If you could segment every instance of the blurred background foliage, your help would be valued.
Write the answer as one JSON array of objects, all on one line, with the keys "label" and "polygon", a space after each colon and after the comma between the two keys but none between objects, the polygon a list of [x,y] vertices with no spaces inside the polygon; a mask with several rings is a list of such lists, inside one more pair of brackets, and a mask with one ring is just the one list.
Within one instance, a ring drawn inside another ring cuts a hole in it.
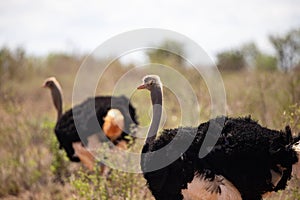
[{"label": "blurred background foliage", "polygon": [[[12,49],[3,46],[0,50],[0,157],[0,198],[7,199],[152,199],[141,174],[131,174],[113,170],[109,177],[101,177],[96,173],[87,172],[80,164],[69,163],[63,151],[58,150],[58,145],[53,130],[55,123],[56,115],[48,91],[40,88],[44,79],[50,76],[56,76],[61,83],[64,91],[65,110],[71,107],[72,89],[77,71],[87,55],[72,55],[61,53],[53,53],[42,57],[27,55],[23,48]],[[221,51],[216,56],[216,63],[220,70],[224,82],[227,98],[227,113],[231,116],[243,116],[251,114],[253,118],[265,126],[276,129],[283,129],[285,125],[290,124],[296,136],[300,131],[300,29],[294,29],[284,35],[271,35],[269,39],[274,48],[275,55],[271,55],[261,51],[252,41],[234,49]],[[187,66],[186,61],[176,54],[182,54],[184,50],[183,44],[168,40],[161,43],[161,49],[154,49],[145,53],[151,63],[158,63],[170,66],[177,70],[188,79],[196,93],[200,106],[199,114],[202,122],[208,120],[210,115],[210,96],[204,80],[197,78],[195,69]],[[97,94],[107,94],[123,74],[134,67],[134,63],[126,64],[115,60],[105,72],[104,79],[100,82],[102,90],[97,90]],[[175,127],[179,125],[181,112],[175,95],[171,91],[165,90],[165,109],[167,113],[166,127]],[[134,94],[132,100],[137,110],[141,125],[149,124],[148,110],[150,105],[149,98],[141,99]],[[267,199],[299,199],[299,182],[293,178],[287,190],[271,196]],[[133,148],[139,153],[142,142],[138,142]],[[173,53],[168,52],[163,49],[172,49]],[[101,66],[100,60],[97,65]],[[177,77],[168,77],[172,79]]]}]

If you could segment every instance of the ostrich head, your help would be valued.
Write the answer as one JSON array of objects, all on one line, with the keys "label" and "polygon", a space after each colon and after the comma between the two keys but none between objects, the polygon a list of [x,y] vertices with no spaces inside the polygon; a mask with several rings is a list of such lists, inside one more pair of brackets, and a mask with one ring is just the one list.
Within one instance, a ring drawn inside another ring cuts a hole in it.
[{"label": "ostrich head", "polygon": [[62,91],[61,87],[59,83],[56,79],[55,77],[50,77],[45,80],[43,86],[45,88],[49,88],[51,92],[53,103],[57,111],[57,120],[59,120],[62,114],[62,108],[63,104],[62,97]]},{"label": "ostrich head", "polygon": [[147,90],[152,91],[156,89],[160,89],[162,88],[162,84],[160,80],[159,76],[155,75],[148,75],[143,78],[143,84],[138,87],[137,89],[149,89]]}]

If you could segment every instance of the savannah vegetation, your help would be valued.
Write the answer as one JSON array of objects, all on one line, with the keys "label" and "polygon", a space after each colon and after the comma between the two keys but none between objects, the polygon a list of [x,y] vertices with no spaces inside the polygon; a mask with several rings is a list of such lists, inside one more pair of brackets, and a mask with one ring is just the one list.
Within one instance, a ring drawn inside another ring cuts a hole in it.
[{"label": "savannah vegetation", "polygon": [[[22,48],[14,49],[4,47],[0,49],[0,157],[0,199],[140,199],[153,199],[145,184],[142,175],[111,170],[109,177],[98,176],[98,169],[91,173],[79,164],[69,162],[64,152],[58,149],[58,145],[53,130],[56,119],[56,114],[51,101],[49,92],[41,88],[44,79],[50,76],[56,76],[61,83],[64,91],[64,111],[72,106],[72,90],[77,71],[86,55],[80,55],[60,53],[54,53],[41,57],[29,55]],[[275,56],[263,52],[252,42],[233,49],[220,52],[216,55],[216,62],[221,72],[225,88],[227,104],[226,110],[228,115],[235,117],[250,115],[260,123],[265,126],[276,129],[283,129],[288,123],[296,136],[300,131],[300,29],[295,29],[283,35],[271,35],[269,39],[274,48]],[[197,96],[200,106],[199,114],[202,122],[210,118],[210,97],[204,81],[196,76],[193,68],[185,67],[178,57],[159,50],[155,50],[147,53],[149,61],[162,63],[173,67],[187,78]],[[133,68],[134,64],[126,64],[115,61],[105,73],[101,82],[101,89],[96,90],[98,95],[108,95],[112,87],[124,73]],[[168,116],[164,126],[172,128],[180,124],[180,108],[175,96],[171,91],[166,90],[164,97],[168,103],[164,105]],[[150,101],[146,93],[133,93],[132,100],[133,104],[137,109],[138,119],[143,127],[149,124],[148,110]],[[267,198],[272,200],[287,199],[300,199],[299,181],[293,177],[287,189]],[[181,51],[181,46],[171,41],[165,41],[161,46],[168,45]],[[142,142],[138,142],[131,147],[132,151],[139,152]]]}]

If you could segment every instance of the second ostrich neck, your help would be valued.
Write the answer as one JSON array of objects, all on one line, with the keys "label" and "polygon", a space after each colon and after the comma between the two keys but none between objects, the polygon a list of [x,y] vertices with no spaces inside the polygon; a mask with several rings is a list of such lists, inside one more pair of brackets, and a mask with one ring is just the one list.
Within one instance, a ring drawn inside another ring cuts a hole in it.
[{"label": "second ostrich neck", "polygon": [[63,105],[62,98],[62,94],[60,90],[57,86],[53,86],[55,87],[51,88],[52,99],[55,107],[57,111],[57,121],[59,120],[62,115],[62,109]]},{"label": "second ostrich neck", "polygon": [[160,87],[157,87],[151,90],[151,97],[153,112],[152,121],[147,135],[146,144],[147,144],[151,145],[155,139],[157,134],[160,122],[162,111],[162,91]]}]

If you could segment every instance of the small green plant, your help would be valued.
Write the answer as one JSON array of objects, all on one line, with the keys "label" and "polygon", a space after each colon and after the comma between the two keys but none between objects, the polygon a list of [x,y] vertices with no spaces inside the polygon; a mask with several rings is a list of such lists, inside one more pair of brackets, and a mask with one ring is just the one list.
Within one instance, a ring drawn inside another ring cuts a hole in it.
[{"label": "small green plant", "polygon": [[293,188],[291,192],[292,192],[292,198],[290,199],[299,200],[300,200],[300,191],[298,186],[294,188]]},{"label": "small green plant", "polygon": [[120,199],[129,200],[133,200],[146,199],[150,197],[150,194],[145,185],[145,182],[141,174],[130,173],[126,172],[122,172],[111,168],[109,174],[105,176],[100,173],[101,167],[99,166],[95,167],[95,171],[91,173],[87,173],[82,169],[77,172],[71,176],[70,180],[71,184],[75,189],[77,193],[77,198],[92,200],[96,199],[103,200],[116,200]]},{"label": "small green plant", "polygon": [[[115,169],[109,168],[102,163],[99,162],[94,168],[94,171],[87,173],[82,169],[72,175],[70,181],[73,186],[77,192],[78,197],[90,200],[94,199],[105,200],[117,200],[122,199],[127,200],[132,200],[147,199],[151,196],[149,191],[146,186],[146,183],[142,175],[143,174],[120,171],[118,167],[122,168],[132,166],[138,165],[129,159],[125,158],[124,154],[118,153],[117,146],[112,148],[113,153],[107,153],[109,147],[105,143],[98,149],[97,154],[104,159],[106,164],[110,166],[114,166]],[[129,149],[133,151],[137,149],[138,145],[137,146],[135,142]],[[104,171],[102,167],[107,167]]]},{"label": "small green plant", "polygon": [[69,169],[69,162],[67,157],[65,151],[59,149],[59,143],[54,133],[54,128],[55,124],[54,123],[47,120],[45,120],[43,124],[43,128],[46,130],[49,140],[48,139],[50,150],[52,154],[51,171],[54,175],[54,180],[63,184],[65,183],[65,178],[69,176],[70,173],[68,169]]}]

